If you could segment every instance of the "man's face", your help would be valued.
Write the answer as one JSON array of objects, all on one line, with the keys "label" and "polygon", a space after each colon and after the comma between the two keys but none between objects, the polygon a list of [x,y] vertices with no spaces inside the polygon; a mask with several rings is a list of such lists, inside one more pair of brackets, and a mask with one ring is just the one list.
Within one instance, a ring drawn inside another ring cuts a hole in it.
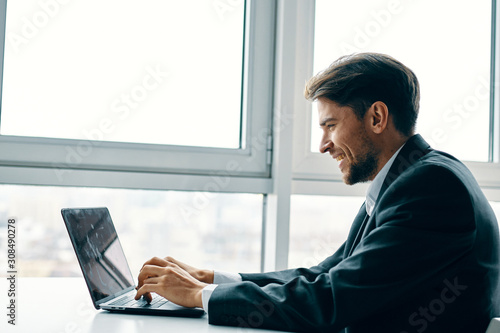
[{"label": "man's face", "polygon": [[320,127],[323,131],[320,147],[320,153],[328,153],[339,162],[339,168],[343,175],[343,179],[345,183],[350,185],[371,180],[375,177],[378,169],[378,156],[379,152],[375,147],[367,132],[364,120],[359,120],[355,114],[352,108],[345,106],[340,106],[336,103],[325,98],[318,98],[318,107]]}]

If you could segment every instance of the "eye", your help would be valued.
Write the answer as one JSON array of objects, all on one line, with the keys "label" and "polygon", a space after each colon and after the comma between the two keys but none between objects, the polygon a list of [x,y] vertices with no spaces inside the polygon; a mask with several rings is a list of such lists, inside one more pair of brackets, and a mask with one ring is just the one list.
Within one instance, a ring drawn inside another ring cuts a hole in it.
[{"label": "eye", "polygon": [[326,126],[328,127],[327,128],[331,131],[334,129],[335,125],[336,124],[330,124]]}]

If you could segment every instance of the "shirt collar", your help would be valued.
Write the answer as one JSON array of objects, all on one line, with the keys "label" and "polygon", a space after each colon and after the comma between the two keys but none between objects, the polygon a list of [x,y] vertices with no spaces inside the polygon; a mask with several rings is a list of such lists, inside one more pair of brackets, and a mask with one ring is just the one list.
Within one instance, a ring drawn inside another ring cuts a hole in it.
[{"label": "shirt collar", "polygon": [[404,145],[404,143],[393,155],[384,166],[376,176],[368,188],[366,194],[366,211],[369,216],[371,216],[380,192],[381,188],[386,177],[396,157]]}]

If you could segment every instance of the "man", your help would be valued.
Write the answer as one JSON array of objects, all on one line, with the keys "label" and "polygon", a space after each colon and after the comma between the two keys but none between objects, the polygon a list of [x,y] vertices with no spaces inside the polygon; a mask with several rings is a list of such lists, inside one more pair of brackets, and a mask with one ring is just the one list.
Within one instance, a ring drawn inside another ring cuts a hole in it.
[{"label": "man", "polygon": [[496,287],[498,281],[499,247],[497,222],[493,212],[472,175],[463,164],[448,154],[431,149],[421,136],[414,134],[419,105],[419,84],[413,72],[395,59],[382,54],[365,53],[341,58],[309,81],[306,87],[306,98],[317,101],[320,123],[323,133],[320,150],[338,161],[345,184],[371,181],[366,200],[354,221],[346,242],[332,255],[316,266],[268,273],[241,274],[234,277],[212,271],[193,268],[172,258],[152,258],[140,271],[137,298],[155,292],[181,305],[204,307],[212,324],[267,328],[275,330],[360,333],[375,332],[484,332],[491,317],[498,314]]}]

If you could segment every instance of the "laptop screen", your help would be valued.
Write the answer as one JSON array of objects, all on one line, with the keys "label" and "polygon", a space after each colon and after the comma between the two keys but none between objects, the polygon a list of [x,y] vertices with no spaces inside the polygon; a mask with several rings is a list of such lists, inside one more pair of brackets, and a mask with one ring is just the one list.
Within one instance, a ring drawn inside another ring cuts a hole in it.
[{"label": "laptop screen", "polygon": [[69,234],[86,281],[95,304],[107,297],[122,291],[134,285],[132,276],[108,210],[105,208],[87,208],[83,209],[63,209],[62,213]]}]

